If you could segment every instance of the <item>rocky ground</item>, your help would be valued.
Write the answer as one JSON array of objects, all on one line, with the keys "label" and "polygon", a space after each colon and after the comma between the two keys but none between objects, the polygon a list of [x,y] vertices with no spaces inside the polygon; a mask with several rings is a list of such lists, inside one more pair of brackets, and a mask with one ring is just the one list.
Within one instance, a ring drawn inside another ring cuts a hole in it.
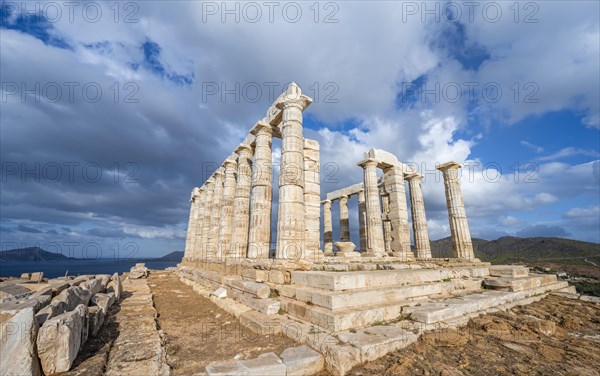
[{"label": "rocky ground", "polygon": [[549,296],[541,301],[524,307],[516,307],[507,312],[502,312],[479,317],[470,321],[468,327],[452,330],[445,330],[424,335],[414,344],[405,349],[397,351],[377,360],[353,369],[349,375],[473,375],[600,375],[600,305],[553,296]]},{"label": "rocky ground", "polygon": [[192,288],[180,282],[178,277],[171,272],[157,271],[152,271],[148,281],[154,297],[154,304],[158,313],[158,323],[164,334],[167,353],[167,361],[170,366],[173,375],[190,375],[204,371],[205,366],[213,362],[221,362],[233,359],[237,356],[241,359],[250,359],[267,352],[274,352],[278,354],[288,347],[299,346],[295,342],[282,335],[258,335],[241,325],[237,319],[215,305],[209,300],[194,292]]}]

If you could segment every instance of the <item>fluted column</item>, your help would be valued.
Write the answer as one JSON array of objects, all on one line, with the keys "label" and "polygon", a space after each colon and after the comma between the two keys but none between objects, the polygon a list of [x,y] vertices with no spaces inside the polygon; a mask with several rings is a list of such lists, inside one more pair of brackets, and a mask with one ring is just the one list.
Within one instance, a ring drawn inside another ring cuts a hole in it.
[{"label": "fluted column", "polygon": [[390,204],[389,196],[384,190],[380,190],[382,213],[383,230],[384,238],[385,252],[389,255],[392,251],[391,242],[392,244],[392,227],[391,222],[389,216]]},{"label": "fluted column", "polygon": [[405,179],[409,181],[409,189],[411,204],[411,208],[413,232],[415,247],[416,257],[422,259],[431,259],[431,251],[423,197],[421,186],[421,182],[422,176],[418,174],[412,174],[405,177]]},{"label": "fluted column", "polygon": [[340,221],[340,242],[349,242],[350,240],[349,222],[348,211],[347,200],[348,202],[348,196],[344,196],[340,197],[339,201]]},{"label": "fluted column", "polygon": [[411,250],[410,233],[408,218],[407,200],[406,195],[402,168],[398,166],[394,166],[384,169],[384,182],[385,190],[389,196],[389,212],[388,216],[391,226],[391,248],[392,254],[405,260],[414,259],[414,255]]},{"label": "fluted column", "polygon": [[272,184],[272,129],[270,125],[260,121],[255,128],[255,141],[254,160],[252,166],[251,204],[250,211],[250,225],[248,237],[248,246],[247,257],[264,259],[269,258],[271,238]]},{"label": "fluted column", "polygon": [[221,222],[221,206],[223,190],[223,168],[221,167],[214,173],[215,183],[213,194],[213,203],[211,213],[210,229],[208,235],[208,241],[206,245],[206,258],[212,258],[217,257],[219,236],[219,229]]},{"label": "fluted column", "polygon": [[202,186],[199,190],[199,193],[197,199],[197,204],[195,226],[192,255],[193,259],[197,261],[201,256],[201,249],[202,243],[201,241],[202,231],[205,213],[206,186]]},{"label": "fluted column", "polygon": [[230,250],[232,233],[233,215],[233,207],[236,190],[236,177],[235,175],[237,167],[236,161],[231,159],[226,159],[224,162],[224,179],[222,200],[221,205],[221,209],[219,234],[219,238],[217,250],[217,256],[222,258],[227,257]]},{"label": "fluted column", "polygon": [[188,260],[192,259],[193,242],[195,238],[194,233],[196,230],[195,224],[197,216],[196,209],[196,205],[194,204],[195,198],[198,194],[199,188],[195,187],[192,192],[189,200],[190,204],[190,211],[188,225],[187,230],[185,247],[184,254],[184,258]]},{"label": "fluted column", "polygon": [[367,228],[367,252],[366,256],[381,256],[385,255],[385,249],[382,224],[381,211],[377,181],[377,175],[376,170],[378,164],[376,160],[368,159],[357,164],[364,168],[364,184],[366,208]]},{"label": "fluted column", "polygon": [[237,180],[233,211],[233,229],[231,247],[230,251],[231,257],[238,259],[246,257],[248,246],[249,217],[250,203],[251,169],[252,147],[242,144],[234,151],[238,154],[237,167]]},{"label": "fluted column", "polygon": [[322,201],[323,205],[324,223],[324,253],[327,257],[333,255],[333,239],[332,224],[331,201],[329,200]]},{"label": "fluted column", "polygon": [[306,254],[311,261],[318,261],[322,258],[323,254],[320,250],[320,154],[320,149],[319,144],[316,140],[304,139],[304,204],[306,231],[305,232],[305,244]]},{"label": "fluted column", "polygon": [[211,228],[212,210],[214,193],[215,185],[215,180],[212,176],[205,182],[206,190],[204,204],[203,215],[202,228],[200,239],[201,239],[198,249],[200,250],[200,260],[204,261],[208,257],[209,241],[209,233]]},{"label": "fluted column", "polygon": [[367,245],[366,228],[366,221],[367,223],[366,214],[366,207],[364,190],[358,191],[358,213],[359,225],[360,247],[360,252],[366,252]]},{"label": "fluted column", "polygon": [[457,162],[451,161],[437,167],[443,174],[446,198],[454,255],[454,257],[464,259],[474,259],[474,254],[471,237],[464,206],[464,202],[458,177],[458,170],[461,166]]},{"label": "fluted column", "polygon": [[277,103],[277,107],[282,110],[281,133],[282,133],[280,175],[279,180],[279,198],[277,232],[276,258],[283,259],[297,259],[305,257],[305,231],[306,227],[304,205],[304,142],[302,124],[302,112],[311,102],[310,98],[301,95],[300,87],[292,83],[288,88],[282,102]]}]

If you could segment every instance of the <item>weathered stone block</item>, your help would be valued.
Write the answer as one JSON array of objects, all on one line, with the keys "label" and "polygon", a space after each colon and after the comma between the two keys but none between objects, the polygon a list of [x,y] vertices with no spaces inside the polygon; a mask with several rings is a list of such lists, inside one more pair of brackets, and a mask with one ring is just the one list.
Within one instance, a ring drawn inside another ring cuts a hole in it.
[{"label": "weathered stone block", "polygon": [[30,375],[37,376],[41,374],[38,357],[36,351],[36,339],[38,331],[38,325],[34,315],[34,310],[31,306],[17,311],[0,312],[0,339],[1,343],[0,368],[0,375]]},{"label": "weathered stone block", "polygon": [[105,316],[105,312],[98,306],[91,306],[93,307],[88,307],[87,314],[88,315],[89,335],[93,337],[97,335],[101,328],[104,322]]},{"label": "weathered stone block", "polygon": [[247,360],[240,361],[240,364],[244,366],[249,371],[249,375],[264,376],[280,376],[286,374],[286,367],[278,356],[273,353],[268,353],[260,355],[255,359]]},{"label": "weathered stone block", "polygon": [[320,371],[324,365],[324,359],[322,355],[316,351],[304,345],[299,347],[287,348],[281,353],[280,357],[286,366],[286,376],[297,376],[312,375]]},{"label": "weathered stone block", "polygon": [[116,300],[115,294],[113,293],[106,294],[102,293],[98,293],[91,298],[91,304],[97,306],[103,311],[104,315],[107,315],[108,313],[109,308],[113,305]]}]

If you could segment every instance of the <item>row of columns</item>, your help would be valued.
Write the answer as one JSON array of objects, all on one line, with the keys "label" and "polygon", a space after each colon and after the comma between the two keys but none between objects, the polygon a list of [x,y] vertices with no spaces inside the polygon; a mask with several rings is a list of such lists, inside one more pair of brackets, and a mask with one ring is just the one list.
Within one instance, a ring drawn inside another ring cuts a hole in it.
[{"label": "row of columns", "polygon": [[[320,201],[324,209],[324,255],[333,255],[333,237],[332,214],[331,212],[332,202],[336,200],[339,202],[339,218],[340,222],[339,226],[340,230],[340,242],[349,242],[350,240],[348,200],[353,194],[343,195],[338,198]],[[358,210],[360,245],[360,250],[363,251],[366,249],[366,228],[364,225],[366,218],[366,210],[364,190],[360,190],[355,193],[358,197]]]},{"label": "row of columns", "polygon": [[[192,194],[185,253],[185,258],[194,260],[210,258],[269,258],[271,241],[271,219],[273,190],[272,163],[272,140],[274,129],[271,123],[259,121],[252,130],[253,140],[251,144],[240,144],[230,158],[226,159],[201,188],[195,188]],[[291,259],[306,258],[309,254],[319,252],[320,219],[319,146],[316,141],[303,139],[302,112],[313,100],[301,94],[299,86],[292,83],[277,101],[276,106],[281,112],[281,119],[278,130],[282,139],[280,172],[278,184],[279,202],[277,225],[276,258]]]}]

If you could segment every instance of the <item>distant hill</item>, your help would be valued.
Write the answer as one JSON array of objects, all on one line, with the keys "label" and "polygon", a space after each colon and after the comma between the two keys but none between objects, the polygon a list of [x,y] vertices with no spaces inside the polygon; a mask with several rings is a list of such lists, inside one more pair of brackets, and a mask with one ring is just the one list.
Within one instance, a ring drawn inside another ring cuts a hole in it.
[{"label": "distant hill", "polygon": [[[475,256],[483,261],[487,261],[498,264],[521,262],[536,262],[540,261],[567,264],[590,265],[590,261],[600,265],[600,244],[561,238],[545,237],[520,238],[515,237],[502,237],[496,240],[489,241],[476,238],[472,238]],[[433,257],[452,257],[452,247],[450,237],[431,242],[432,253]]]},{"label": "distant hill", "polygon": [[41,248],[37,247],[28,247],[26,248],[14,249],[0,252],[0,262],[19,261],[21,262],[26,261],[55,261],[72,260],[75,258],[68,257],[60,253],[55,253],[46,251]]},{"label": "distant hill", "polygon": [[180,262],[182,259],[184,255],[184,252],[182,251],[174,251],[158,259],[160,261],[175,261]]}]

